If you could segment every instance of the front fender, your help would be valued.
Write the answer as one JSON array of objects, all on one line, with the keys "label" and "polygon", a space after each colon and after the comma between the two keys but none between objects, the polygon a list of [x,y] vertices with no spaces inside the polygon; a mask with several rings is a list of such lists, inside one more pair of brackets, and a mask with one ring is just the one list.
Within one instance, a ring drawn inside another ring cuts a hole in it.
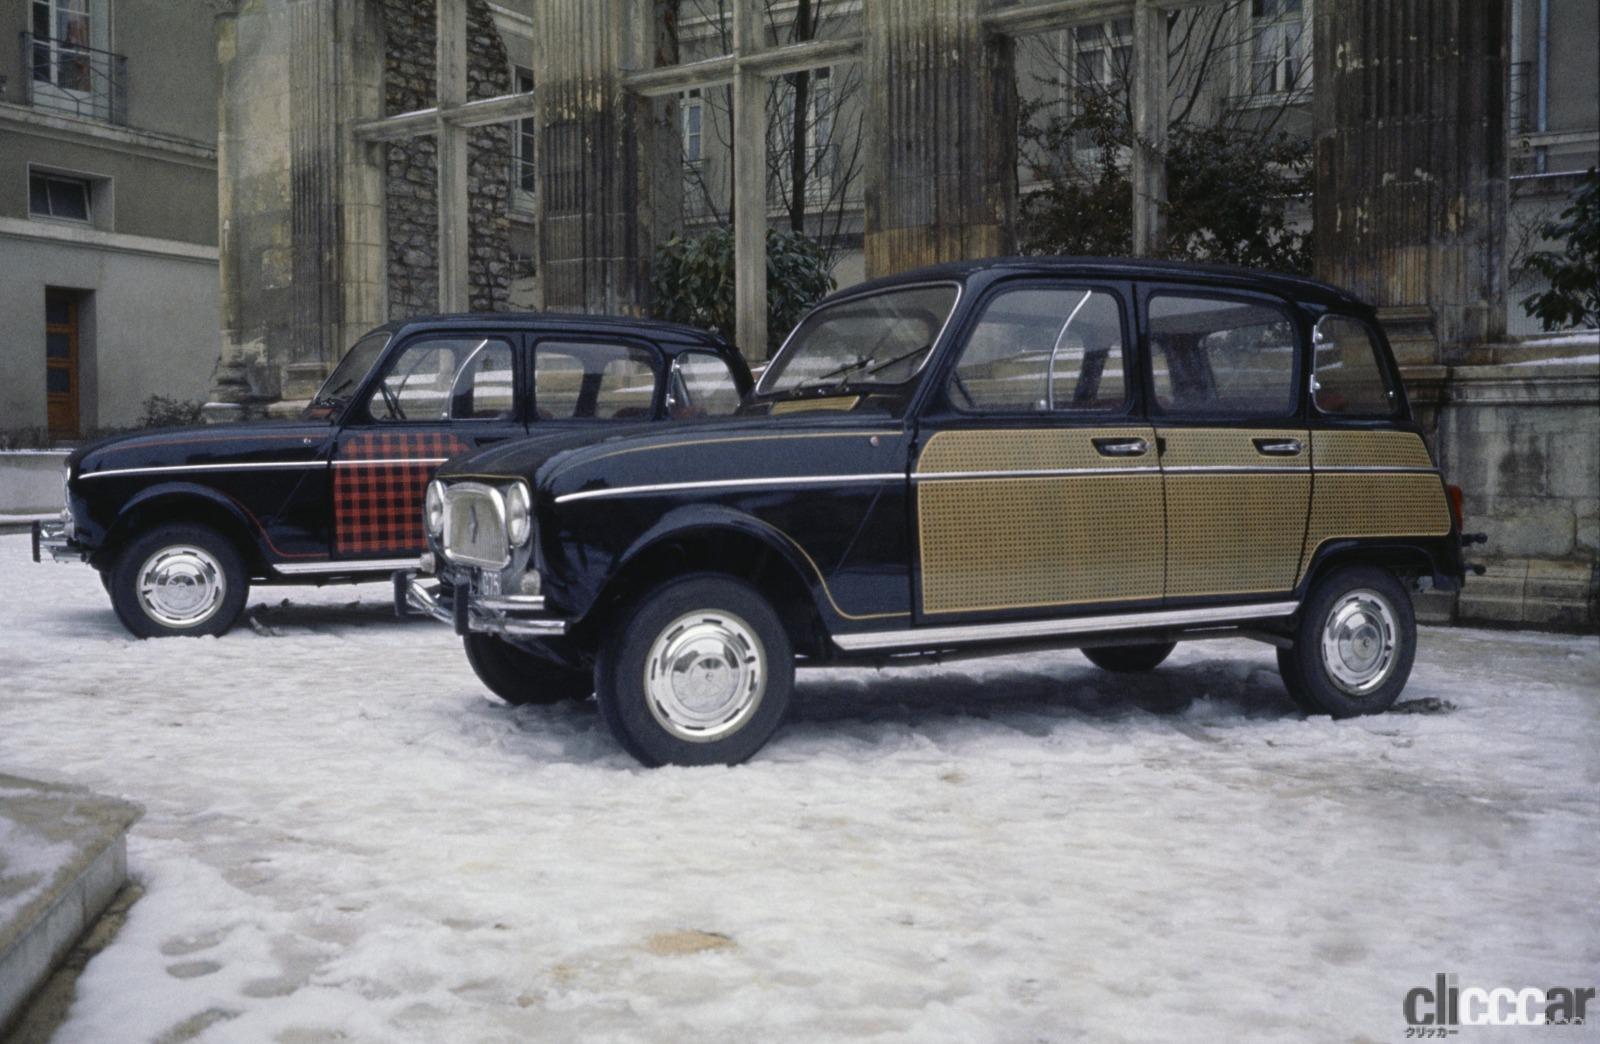
[{"label": "front fender", "polygon": [[797,585],[807,592],[815,610],[823,610],[825,595],[821,573],[795,544],[771,524],[731,507],[710,504],[689,504],[669,511],[638,535],[614,561],[614,568],[591,590],[584,591],[583,603],[572,607],[582,619],[634,580],[649,575],[649,566],[662,547],[687,541],[695,546],[713,546],[727,549],[727,557],[705,563],[709,566],[732,565],[746,557],[753,544],[780,561]]},{"label": "front fender", "polygon": [[238,542],[242,552],[253,552],[253,557],[266,560],[271,549],[263,525],[243,505],[215,489],[191,482],[169,482],[139,491],[123,505],[98,543],[100,553],[115,549],[147,525],[150,518],[162,521],[189,521],[223,527],[226,535]]}]

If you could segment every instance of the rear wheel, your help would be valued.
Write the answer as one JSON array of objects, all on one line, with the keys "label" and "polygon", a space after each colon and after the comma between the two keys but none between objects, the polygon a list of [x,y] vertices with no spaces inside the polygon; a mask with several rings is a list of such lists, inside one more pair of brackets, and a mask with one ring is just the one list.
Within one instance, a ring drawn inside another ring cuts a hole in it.
[{"label": "rear wheel", "polygon": [[466,656],[477,677],[497,696],[511,705],[548,705],[567,700],[585,700],[593,690],[593,677],[589,672],[568,668],[517,647],[494,635],[474,633],[464,638]]},{"label": "rear wheel", "polygon": [[1106,670],[1121,673],[1138,673],[1152,670],[1161,664],[1175,648],[1176,643],[1168,642],[1136,645],[1114,646],[1082,649],[1083,654],[1095,665]]},{"label": "rear wheel", "polygon": [[122,550],[108,575],[108,589],[118,618],[131,633],[141,638],[176,636],[219,636],[233,626],[243,609],[248,595],[248,581],[240,554],[230,541],[215,531],[203,526],[175,524],[158,527],[132,541]]},{"label": "rear wheel", "polygon": [[642,597],[623,618],[603,647],[596,668],[596,693],[604,719],[619,743],[646,766],[732,764],[748,759],[768,741],[787,715],[793,684],[793,650],[787,634],[771,605],[749,585],[728,577],[701,574],[665,584]]},{"label": "rear wheel", "polygon": [[1416,637],[1414,610],[1405,588],[1391,572],[1369,565],[1340,568],[1319,581],[1303,605],[1292,649],[1278,651],[1279,667],[1292,698],[1309,713],[1324,713],[1339,718],[1383,712],[1395,702],[1407,681],[1414,661]]}]

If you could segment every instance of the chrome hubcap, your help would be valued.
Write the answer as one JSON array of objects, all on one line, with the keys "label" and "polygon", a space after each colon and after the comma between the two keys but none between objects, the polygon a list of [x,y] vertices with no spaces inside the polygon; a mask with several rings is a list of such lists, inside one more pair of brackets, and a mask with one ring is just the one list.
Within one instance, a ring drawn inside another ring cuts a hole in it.
[{"label": "chrome hubcap", "polygon": [[1322,634],[1322,657],[1329,677],[1341,689],[1353,695],[1364,695],[1380,687],[1391,673],[1396,660],[1397,619],[1394,609],[1386,598],[1374,591],[1362,589],[1348,592],[1330,609]]},{"label": "chrome hubcap", "polygon": [[693,742],[711,742],[741,729],[758,709],[765,689],[764,651],[752,628],[738,616],[713,609],[684,614],[665,627],[652,644],[645,666],[645,690],[649,708],[656,721],[673,736]]},{"label": "chrome hubcap", "polygon": [[187,628],[201,624],[216,612],[226,592],[226,584],[220,562],[203,548],[186,545],[176,545],[158,550],[147,559],[139,570],[137,592],[141,607],[148,617],[162,625],[174,628]]}]

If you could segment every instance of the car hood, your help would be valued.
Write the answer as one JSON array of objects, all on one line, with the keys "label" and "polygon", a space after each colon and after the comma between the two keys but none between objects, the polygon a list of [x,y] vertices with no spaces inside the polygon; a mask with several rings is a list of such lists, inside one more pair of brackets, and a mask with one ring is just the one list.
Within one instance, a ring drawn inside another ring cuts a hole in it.
[{"label": "car hood", "polygon": [[334,430],[330,423],[289,420],[148,430],[111,436],[78,448],[67,459],[73,475],[126,467],[157,467],[260,460],[299,460],[322,455]]},{"label": "car hood", "polygon": [[823,433],[863,427],[859,417],[777,418],[754,416],[663,423],[659,421],[625,425],[598,425],[590,429],[531,436],[453,460],[439,468],[439,477],[447,479],[475,477],[490,480],[521,478],[530,481],[535,489],[545,487],[557,476],[599,460],[641,450],[686,447],[755,435]]}]

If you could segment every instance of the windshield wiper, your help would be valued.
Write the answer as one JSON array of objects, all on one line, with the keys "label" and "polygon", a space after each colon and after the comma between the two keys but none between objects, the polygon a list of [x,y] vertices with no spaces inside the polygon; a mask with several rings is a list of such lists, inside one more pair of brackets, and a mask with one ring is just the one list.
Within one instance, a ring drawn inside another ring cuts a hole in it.
[{"label": "windshield wiper", "polygon": [[876,374],[895,365],[927,351],[931,348],[931,344],[924,344],[873,367],[866,372],[870,375]]},{"label": "windshield wiper", "polygon": [[796,390],[803,390],[824,385],[829,381],[859,368],[870,365],[874,361],[873,357],[869,356],[856,359],[824,374],[803,381],[796,385]]}]

